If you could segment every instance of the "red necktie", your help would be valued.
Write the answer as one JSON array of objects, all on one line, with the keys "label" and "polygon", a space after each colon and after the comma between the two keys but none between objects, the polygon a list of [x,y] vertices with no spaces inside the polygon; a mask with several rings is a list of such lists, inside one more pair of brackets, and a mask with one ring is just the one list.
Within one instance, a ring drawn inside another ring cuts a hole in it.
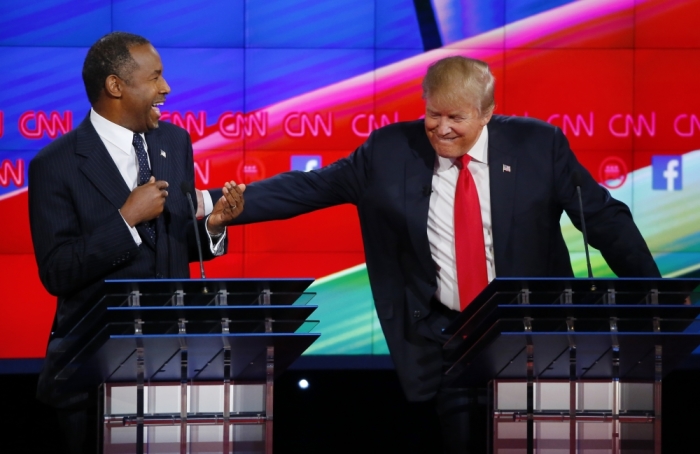
[{"label": "red necktie", "polygon": [[455,161],[460,170],[456,188],[454,210],[455,247],[458,289],[459,287],[460,309],[462,310],[481,292],[488,283],[485,248],[481,212],[476,184],[468,167],[471,158],[467,155],[463,155]]}]

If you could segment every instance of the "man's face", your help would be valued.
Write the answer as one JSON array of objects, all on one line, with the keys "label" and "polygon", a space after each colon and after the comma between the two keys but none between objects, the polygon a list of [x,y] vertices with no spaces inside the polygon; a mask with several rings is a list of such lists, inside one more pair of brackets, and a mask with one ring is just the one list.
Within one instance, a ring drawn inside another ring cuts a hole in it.
[{"label": "man's face", "polygon": [[128,83],[123,84],[121,107],[122,126],[136,132],[144,132],[157,128],[160,115],[160,106],[164,103],[166,95],[170,92],[170,87],[162,76],[163,70],[160,56],[150,43],[131,47],[130,52],[138,66],[128,77]]},{"label": "man's face", "polygon": [[463,107],[451,105],[434,97],[428,96],[426,100],[425,129],[430,142],[437,154],[442,157],[449,158],[456,158],[467,153],[477,141],[483,128],[490,121],[491,115],[479,116],[477,109],[465,103]]}]

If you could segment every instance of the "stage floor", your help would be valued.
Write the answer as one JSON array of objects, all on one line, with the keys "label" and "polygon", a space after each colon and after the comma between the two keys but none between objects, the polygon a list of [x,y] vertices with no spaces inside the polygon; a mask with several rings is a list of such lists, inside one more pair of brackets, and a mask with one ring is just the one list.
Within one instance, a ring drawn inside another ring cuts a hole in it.
[{"label": "stage floor", "polygon": [[[424,454],[433,452],[432,443],[439,438],[439,427],[431,405],[427,403],[407,403],[403,397],[394,370],[289,370],[278,379],[275,386],[274,449],[275,454],[307,454],[337,452],[406,453]],[[57,446],[60,435],[52,410],[34,400],[37,375],[0,375],[0,451],[11,453],[62,454]],[[700,413],[690,410],[700,404],[700,371],[675,371],[664,380],[663,397],[663,452],[684,452],[684,441],[697,439],[697,429],[700,425]],[[303,378],[309,381],[308,389],[299,389],[298,382]]]}]

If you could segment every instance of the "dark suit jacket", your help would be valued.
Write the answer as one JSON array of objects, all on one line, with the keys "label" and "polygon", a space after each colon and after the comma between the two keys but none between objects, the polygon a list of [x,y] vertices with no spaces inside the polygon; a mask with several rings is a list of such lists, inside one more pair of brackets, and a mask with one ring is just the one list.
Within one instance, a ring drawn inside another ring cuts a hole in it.
[{"label": "dark suit jacket", "polygon": [[[418,333],[429,333],[422,325],[431,312],[430,301],[436,290],[436,268],[431,256],[427,234],[429,192],[436,157],[425,133],[423,120],[387,126],[374,132],[365,143],[349,156],[321,169],[310,172],[289,172],[249,185],[245,191],[246,207],[236,224],[286,218],[317,209],[343,203],[356,204],[359,214],[369,277],[378,316],[405,393],[410,400],[424,400],[432,398],[441,382],[441,344]],[[560,129],[535,119],[494,116],[488,125],[489,135],[488,153],[496,275],[500,277],[549,277],[573,275],[570,258],[558,223],[564,209],[579,228],[579,210],[572,178],[574,172],[581,174],[583,202],[590,245],[600,250],[617,276],[659,276],[659,272],[627,206],[611,197],[577,161]],[[503,171],[503,165],[510,166],[510,172]]]},{"label": "dark suit jacket", "polygon": [[[56,345],[58,341],[89,308],[86,303],[93,302],[101,283],[108,279],[189,278],[188,262],[197,260],[196,243],[187,201],[179,186],[186,180],[193,188],[194,182],[193,153],[188,132],[178,127],[161,121],[159,128],[145,134],[153,175],[159,180],[165,180],[170,184],[163,213],[156,220],[157,241],[154,245],[141,226],[137,226],[142,242],[141,246],[136,245],[125,222],[118,211],[130,195],[130,191],[88,117],[76,129],[59,138],[40,151],[29,165],[29,207],[32,238],[41,281],[49,292],[58,297],[57,311],[45,367],[40,380],[39,397],[49,402],[51,380],[47,374],[53,359],[51,345]],[[204,225],[200,223],[200,235],[203,246],[209,244]],[[208,247],[203,247],[207,259],[213,257]]]}]

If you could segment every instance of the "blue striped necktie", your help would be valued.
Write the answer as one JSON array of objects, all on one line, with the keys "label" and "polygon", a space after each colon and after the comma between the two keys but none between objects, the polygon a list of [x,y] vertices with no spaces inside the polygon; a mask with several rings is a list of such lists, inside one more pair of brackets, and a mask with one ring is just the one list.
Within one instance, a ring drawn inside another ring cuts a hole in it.
[{"label": "blue striped necktie", "polygon": [[[138,163],[138,187],[148,182],[152,174],[149,164],[147,153],[145,149],[142,137],[137,133],[135,132],[132,143],[136,152]],[[155,220],[147,221],[143,223],[150,237],[154,244],[156,239]]]}]

